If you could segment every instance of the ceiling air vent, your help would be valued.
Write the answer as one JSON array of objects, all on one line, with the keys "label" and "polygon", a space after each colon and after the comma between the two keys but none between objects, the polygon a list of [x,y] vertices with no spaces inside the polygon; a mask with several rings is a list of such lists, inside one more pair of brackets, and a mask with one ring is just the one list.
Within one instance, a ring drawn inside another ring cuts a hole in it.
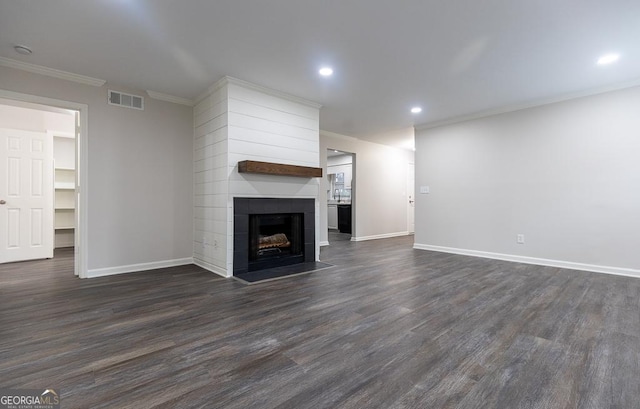
[{"label": "ceiling air vent", "polygon": [[108,92],[108,104],[115,105],[135,109],[144,110],[144,98],[140,96],[133,95],[110,90]]}]

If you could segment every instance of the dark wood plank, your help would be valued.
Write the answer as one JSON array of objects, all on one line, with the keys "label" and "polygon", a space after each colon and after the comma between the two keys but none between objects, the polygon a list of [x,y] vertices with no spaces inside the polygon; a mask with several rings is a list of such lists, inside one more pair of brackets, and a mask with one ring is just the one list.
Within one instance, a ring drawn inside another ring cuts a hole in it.
[{"label": "dark wood plank", "polygon": [[269,162],[265,162],[245,160],[245,161],[238,161],[238,172],[242,173],[265,174],[269,175],[290,176],[313,178],[322,177],[323,172],[322,168],[282,164]]},{"label": "dark wood plank", "polygon": [[321,260],[336,267],[309,274],[250,286],[218,277],[193,265],[87,280],[73,278],[73,252],[57,251],[55,259],[0,265],[0,386],[7,388],[60,387],[64,408],[252,408],[636,408],[640,396],[640,283],[638,279],[414,250],[411,237],[352,243],[332,234],[329,239],[336,244],[322,249]]}]

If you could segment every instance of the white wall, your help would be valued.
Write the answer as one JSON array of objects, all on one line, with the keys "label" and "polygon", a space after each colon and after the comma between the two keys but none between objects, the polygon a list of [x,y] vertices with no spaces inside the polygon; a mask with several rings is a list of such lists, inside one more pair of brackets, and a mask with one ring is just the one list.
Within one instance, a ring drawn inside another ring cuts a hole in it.
[{"label": "white wall", "polygon": [[192,258],[193,166],[193,108],[146,98],[144,111],[123,108],[107,104],[107,88],[144,96],[144,91],[128,89],[113,85],[94,87],[0,66],[0,89],[79,103],[88,104],[88,244],[87,255],[90,276],[125,271],[133,265],[160,263],[166,261]]},{"label": "white wall", "polygon": [[75,122],[73,114],[68,112],[51,112],[33,108],[31,104],[23,104],[13,101],[0,98],[0,127],[33,131],[40,132],[45,132],[48,130],[53,130],[66,133],[75,134]]},{"label": "white wall", "polygon": [[[213,152],[207,156],[205,170],[211,168],[215,170],[215,183],[201,186],[196,184],[196,208],[194,247],[196,262],[214,272],[229,277],[233,271],[233,197],[291,197],[316,199],[316,226],[319,226],[318,196],[319,180],[315,178],[304,178],[237,173],[237,162],[245,160],[251,160],[303,166],[319,167],[319,105],[235,79],[227,77],[215,84],[207,95],[195,108],[196,128],[196,149],[201,145],[198,134],[208,135],[212,131],[216,136],[211,141],[218,141]],[[212,121],[218,122],[205,132],[200,130]],[[199,254],[205,237],[209,237],[203,254]],[[196,160],[196,183],[199,177],[200,162]],[[209,214],[200,210],[199,206],[205,206]],[[196,159],[202,156],[196,151]],[[205,108],[208,104],[214,108]]]},{"label": "white wall", "polygon": [[[416,247],[614,273],[640,275],[640,95],[640,88],[632,88],[431,129],[418,129],[416,133]],[[525,244],[516,244],[516,234],[525,234]],[[430,186],[430,194],[419,194],[419,186]]]},{"label": "white wall", "polygon": [[227,233],[227,213],[228,179],[227,171],[228,157],[228,100],[226,87],[220,87],[215,89],[198,103],[194,109],[194,221],[193,248],[194,260],[197,264],[222,275],[226,275]]},{"label": "white wall", "polygon": [[[363,240],[403,235],[407,235],[407,163],[413,163],[413,155],[412,151],[369,142],[328,132],[321,131],[320,138],[321,166],[327,171],[327,149],[334,149],[355,154],[353,165],[352,204],[355,217],[351,240]],[[320,240],[324,244],[328,243],[327,222],[327,180],[323,177],[323,185],[320,190],[321,232]]]},{"label": "white wall", "polygon": [[[62,138],[54,138],[54,159],[56,168],[76,169],[76,147],[75,138],[71,137],[66,137]],[[67,117],[75,128],[75,118],[72,116]],[[70,134],[75,135],[75,132]]]},{"label": "white wall", "polygon": [[342,154],[335,156],[327,157],[327,167],[330,169],[335,166],[346,165],[351,165],[352,163],[352,155],[350,154]]}]

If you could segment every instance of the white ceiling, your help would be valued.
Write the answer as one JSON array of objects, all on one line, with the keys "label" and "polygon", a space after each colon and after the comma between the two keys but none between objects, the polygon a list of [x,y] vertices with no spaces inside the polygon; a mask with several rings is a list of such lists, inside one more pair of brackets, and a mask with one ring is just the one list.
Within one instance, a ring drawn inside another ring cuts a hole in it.
[{"label": "white ceiling", "polygon": [[[0,56],[102,79],[112,83],[193,99],[225,74],[321,103],[321,129],[380,142],[398,141],[410,133],[412,126],[551,99],[589,90],[634,83],[640,78],[640,0],[486,0],[482,1],[386,0],[213,0],[54,0],[0,0]],[[618,63],[605,67],[594,64],[600,55],[614,51],[622,54]],[[316,72],[322,64],[332,65],[336,73],[330,78],[321,78]],[[18,55],[12,48],[15,44],[24,44],[34,49],[31,56]],[[408,111],[412,105],[423,105],[423,113],[414,116]]]}]

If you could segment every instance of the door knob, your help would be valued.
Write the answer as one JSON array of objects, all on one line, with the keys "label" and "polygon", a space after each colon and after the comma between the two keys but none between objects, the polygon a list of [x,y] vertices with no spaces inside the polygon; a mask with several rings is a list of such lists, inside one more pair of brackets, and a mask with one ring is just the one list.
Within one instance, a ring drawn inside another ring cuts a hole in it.
[{"label": "door knob", "polygon": [[0,205],[2,205],[6,204],[6,201],[4,200],[0,200]]}]

